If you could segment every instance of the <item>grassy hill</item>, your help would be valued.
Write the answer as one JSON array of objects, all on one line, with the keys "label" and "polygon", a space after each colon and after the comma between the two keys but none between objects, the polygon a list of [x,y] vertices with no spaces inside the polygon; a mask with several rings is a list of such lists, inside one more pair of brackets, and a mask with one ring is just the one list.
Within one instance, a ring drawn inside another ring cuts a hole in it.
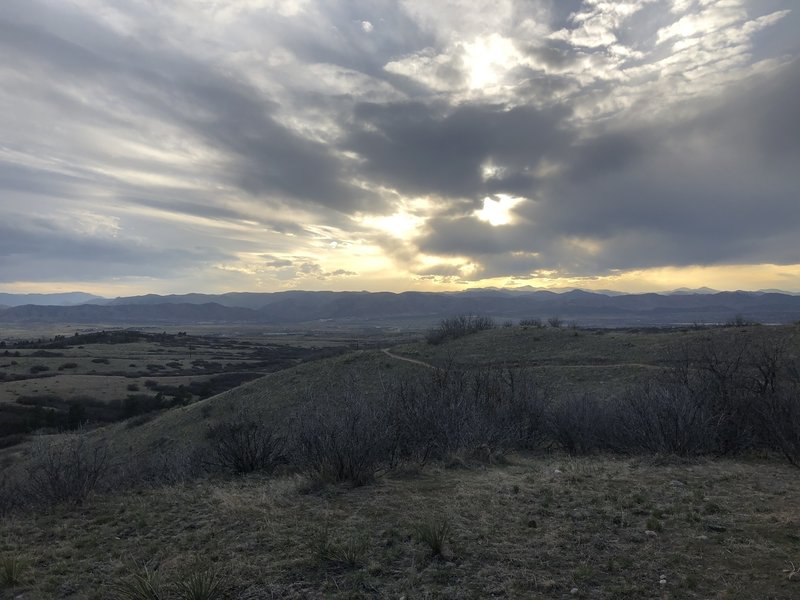
[{"label": "grassy hill", "polygon": [[[193,404],[99,428],[86,434],[87,447],[107,447],[109,461],[137,473],[137,461],[163,461],[174,469],[170,476],[88,496],[82,503],[65,503],[13,512],[0,520],[0,598],[49,599],[145,598],[120,595],[120,587],[155,569],[167,590],[159,597],[181,598],[175,585],[207,572],[226,590],[221,598],[249,599],[262,598],[795,598],[800,590],[799,473],[770,448],[757,444],[720,459],[707,449],[665,456],[632,448],[613,452],[601,441],[569,456],[556,433],[566,422],[579,429],[617,414],[576,413],[562,395],[581,390],[612,400],[635,383],[659,380],[674,364],[675,348],[715,349],[720,361],[740,349],[747,360],[778,347],[787,369],[798,367],[798,328],[733,328],[679,331],[605,331],[511,327],[482,332],[436,345],[421,343],[399,345],[391,351],[363,350],[294,366]],[[299,417],[318,420],[309,443],[325,438],[330,452],[342,451],[341,441],[354,443],[345,459],[362,459],[395,435],[410,433],[397,424],[412,415],[411,427],[439,442],[436,426],[465,427],[491,397],[489,418],[465,429],[466,434],[426,460],[381,458],[366,486],[326,480],[304,462],[276,464],[272,473],[239,474],[179,470],[198,448],[208,447],[207,431],[246,412],[249,421],[278,427],[305,402],[318,408]],[[466,367],[482,373],[497,367],[528,370],[551,391],[531,404],[515,404],[520,391],[504,392],[508,377],[457,375]],[[494,435],[492,423],[509,427],[538,415],[542,429],[523,443]],[[21,446],[5,454],[6,463],[26,464],[31,446]],[[649,397],[663,409],[674,408],[660,396]]]}]

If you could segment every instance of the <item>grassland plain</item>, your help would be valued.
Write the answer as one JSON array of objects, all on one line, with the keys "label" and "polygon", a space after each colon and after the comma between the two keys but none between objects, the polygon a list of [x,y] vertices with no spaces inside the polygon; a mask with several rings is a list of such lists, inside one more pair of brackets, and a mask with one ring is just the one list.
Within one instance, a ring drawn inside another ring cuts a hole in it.
[{"label": "grassland plain", "polygon": [[[796,599],[800,584],[788,577],[800,560],[800,480],[790,466],[762,461],[697,461],[685,464],[660,464],[647,460],[553,456],[511,456],[507,464],[470,468],[433,467],[414,477],[385,477],[374,485],[356,489],[330,487],[310,494],[305,481],[297,476],[209,479],[127,495],[104,496],[82,507],[58,507],[45,514],[13,517],[0,522],[0,553],[19,556],[27,563],[19,585],[0,597],[39,600],[55,598],[112,599],[111,586],[144,564],[159,568],[165,581],[178,581],[194,570],[214,568],[222,574],[229,598],[648,598]],[[418,525],[433,519],[450,523],[440,557],[417,538]]]}]

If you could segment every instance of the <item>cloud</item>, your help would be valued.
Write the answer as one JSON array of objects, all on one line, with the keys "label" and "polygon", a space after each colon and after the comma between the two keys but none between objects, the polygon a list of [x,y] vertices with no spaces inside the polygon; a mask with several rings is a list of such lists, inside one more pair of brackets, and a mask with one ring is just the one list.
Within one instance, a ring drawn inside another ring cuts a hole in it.
[{"label": "cloud", "polygon": [[0,5],[0,281],[112,281],[139,277],[162,286],[259,288],[361,286],[457,285],[494,278],[596,277],[627,271],[693,265],[800,264],[795,240],[800,234],[797,204],[800,112],[800,49],[796,35],[800,14],[789,0],[568,0],[475,0],[342,2],[253,0],[226,3],[77,0],[4,0]]}]

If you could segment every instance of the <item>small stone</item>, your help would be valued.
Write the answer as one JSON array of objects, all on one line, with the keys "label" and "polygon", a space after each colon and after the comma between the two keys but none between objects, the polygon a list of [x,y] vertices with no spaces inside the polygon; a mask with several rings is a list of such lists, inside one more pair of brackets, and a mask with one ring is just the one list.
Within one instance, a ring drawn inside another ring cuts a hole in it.
[{"label": "small stone", "polygon": [[645,535],[649,537],[657,537],[658,534],[654,531],[650,530],[645,530]]},{"label": "small stone", "polygon": [[527,523],[527,527],[532,528],[537,528],[538,526],[538,524],[536,520],[534,519],[530,519]]},{"label": "small stone", "polygon": [[555,469],[554,472],[554,474],[562,474],[562,471],[559,469]]},{"label": "small stone", "polygon": [[666,585],[667,581],[665,579],[661,579],[659,582],[660,585]]},{"label": "small stone", "polygon": [[571,595],[576,595],[579,593],[579,589],[577,587],[571,589],[570,592]]},{"label": "small stone", "polygon": [[664,574],[660,575],[659,579],[662,580],[666,580],[666,575],[662,575]]},{"label": "small stone", "polygon": [[708,536],[704,535],[698,535],[696,538],[696,539],[701,540],[708,540]]}]

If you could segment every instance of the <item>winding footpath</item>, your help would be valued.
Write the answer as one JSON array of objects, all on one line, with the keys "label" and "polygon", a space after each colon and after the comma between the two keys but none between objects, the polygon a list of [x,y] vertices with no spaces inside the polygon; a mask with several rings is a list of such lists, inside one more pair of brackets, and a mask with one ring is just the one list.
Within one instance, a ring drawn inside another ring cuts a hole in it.
[{"label": "winding footpath", "polygon": [[438,368],[428,363],[418,360],[401,356],[396,354],[392,353],[389,348],[385,348],[381,350],[389,357],[394,359],[403,361],[422,366],[429,369],[437,370]]}]

